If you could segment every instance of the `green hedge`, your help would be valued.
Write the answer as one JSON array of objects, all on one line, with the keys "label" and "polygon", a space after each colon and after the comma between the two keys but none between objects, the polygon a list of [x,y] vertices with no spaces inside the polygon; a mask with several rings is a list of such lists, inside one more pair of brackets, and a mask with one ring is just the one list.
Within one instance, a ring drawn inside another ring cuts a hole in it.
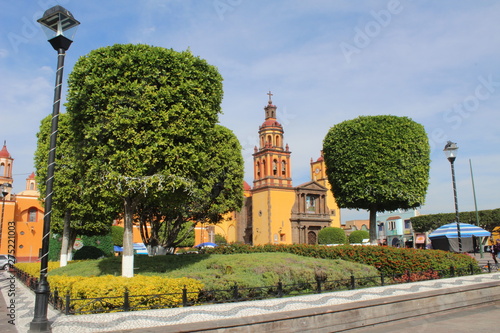
[{"label": "green hedge", "polygon": [[265,245],[253,246],[242,244],[233,244],[229,246],[221,246],[214,248],[203,249],[205,253],[214,254],[252,253],[263,252],[283,252],[318,258],[339,259],[370,265],[376,267],[383,273],[388,275],[397,274],[402,274],[408,271],[412,271],[443,270],[452,267],[456,269],[470,269],[471,265],[478,274],[480,270],[476,260],[466,254],[459,254],[438,250],[424,250],[408,248],[399,248],[376,246],[354,246],[346,245],[330,247],[319,245],[307,245],[303,244],[285,245]]}]

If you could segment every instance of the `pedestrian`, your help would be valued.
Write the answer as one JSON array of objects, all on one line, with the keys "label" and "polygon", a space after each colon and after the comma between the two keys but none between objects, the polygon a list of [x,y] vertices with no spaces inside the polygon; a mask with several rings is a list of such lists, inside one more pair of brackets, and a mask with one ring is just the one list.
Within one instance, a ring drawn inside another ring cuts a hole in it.
[{"label": "pedestrian", "polygon": [[493,259],[496,265],[497,263],[498,265],[498,261],[497,259],[498,255],[500,252],[500,239],[497,239],[495,243],[492,247],[491,251]]}]

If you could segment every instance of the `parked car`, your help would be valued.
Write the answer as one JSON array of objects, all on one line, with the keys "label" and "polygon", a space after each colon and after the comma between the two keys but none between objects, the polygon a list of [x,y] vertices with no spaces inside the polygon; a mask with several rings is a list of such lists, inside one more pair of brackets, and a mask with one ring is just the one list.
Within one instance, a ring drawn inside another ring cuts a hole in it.
[{"label": "parked car", "polygon": [[3,270],[7,270],[16,262],[16,258],[14,256],[10,255],[8,255],[0,254],[0,268]]}]

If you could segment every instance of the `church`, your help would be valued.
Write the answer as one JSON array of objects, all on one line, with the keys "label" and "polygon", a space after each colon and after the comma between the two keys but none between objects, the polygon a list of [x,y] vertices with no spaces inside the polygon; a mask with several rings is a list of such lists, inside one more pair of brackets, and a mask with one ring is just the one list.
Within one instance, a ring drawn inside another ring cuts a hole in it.
[{"label": "church", "polygon": [[14,160],[10,154],[5,143],[0,151],[0,185],[1,191],[0,195],[1,203],[0,228],[0,254],[8,254],[15,255],[18,261],[34,261],[38,259],[42,242],[44,210],[40,202],[34,173],[28,176],[24,190],[16,194],[12,194],[13,175],[12,173]]},{"label": "church", "polygon": [[244,182],[245,201],[241,211],[228,214],[222,223],[215,225],[200,224],[196,229],[195,243],[214,242],[216,233],[222,236],[230,243],[237,242],[254,245],[273,244],[317,244],[318,234],[320,230],[326,227],[340,227],[340,210],[336,203],[327,180],[326,169],[323,157],[310,161],[311,181],[294,187],[292,183],[291,167],[292,159],[290,148],[284,141],[284,128],[277,120],[277,106],[272,103],[272,95],[269,91],[269,99],[267,104],[264,108],[264,122],[258,127],[259,147],[254,147],[253,160],[253,187]]}]

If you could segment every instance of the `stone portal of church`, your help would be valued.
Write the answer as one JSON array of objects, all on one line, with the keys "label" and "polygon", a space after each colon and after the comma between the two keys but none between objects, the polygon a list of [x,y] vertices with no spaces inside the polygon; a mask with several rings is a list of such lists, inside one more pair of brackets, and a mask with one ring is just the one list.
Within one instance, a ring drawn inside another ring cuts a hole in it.
[{"label": "stone portal of church", "polygon": [[317,244],[319,231],[324,228],[330,226],[331,219],[326,199],[328,189],[315,181],[311,181],[295,188],[295,202],[293,206],[290,220],[292,229],[292,242],[295,244]]}]

